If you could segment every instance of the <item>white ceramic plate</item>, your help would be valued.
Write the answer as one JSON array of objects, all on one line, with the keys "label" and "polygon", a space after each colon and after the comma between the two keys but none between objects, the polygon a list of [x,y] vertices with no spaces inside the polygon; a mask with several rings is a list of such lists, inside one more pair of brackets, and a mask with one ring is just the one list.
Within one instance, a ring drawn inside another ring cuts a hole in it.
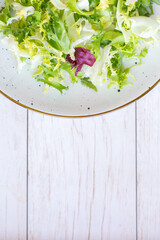
[{"label": "white ceramic plate", "polygon": [[[79,84],[70,84],[70,89],[62,95],[56,90],[52,88],[50,88],[47,94],[42,93],[44,88],[44,84],[32,79],[31,73],[29,67],[25,67],[19,75],[16,69],[16,60],[3,44],[0,42],[0,92],[21,105],[34,110],[49,114],[64,116],[89,116],[111,111],[121,107],[133,101],[142,96],[158,83],[160,78],[160,46],[151,46],[147,57],[143,60],[143,64],[132,69],[132,73],[135,75],[136,81],[131,85],[126,86],[119,92],[117,88],[113,86],[109,91],[105,85],[98,88],[98,92],[97,93]],[[160,7],[156,7],[156,15],[160,14]]]}]

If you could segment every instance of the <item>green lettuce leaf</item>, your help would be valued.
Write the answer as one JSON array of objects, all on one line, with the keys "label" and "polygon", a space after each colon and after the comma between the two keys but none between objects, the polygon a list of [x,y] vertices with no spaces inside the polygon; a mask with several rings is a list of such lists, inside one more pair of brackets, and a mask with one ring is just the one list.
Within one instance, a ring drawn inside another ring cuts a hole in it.
[{"label": "green lettuce leaf", "polygon": [[70,40],[68,35],[67,30],[60,14],[56,15],[57,14],[52,13],[49,23],[44,23],[43,26],[44,29],[46,34],[47,41],[51,46],[57,50],[62,51],[60,52],[68,53],[68,52],[70,48]]},{"label": "green lettuce leaf", "polygon": [[71,10],[76,13],[80,14],[81,15],[88,16],[93,14],[93,11],[87,12],[80,10],[77,5],[77,1],[75,0],[68,0],[67,3],[67,5],[70,9]]},{"label": "green lettuce leaf", "polygon": [[63,85],[58,82],[52,82],[47,79],[48,78],[45,79],[37,78],[37,81],[44,82],[42,83],[46,84],[51,87],[55,88],[61,92],[62,95],[63,91],[64,90],[68,90],[68,87],[67,87]]},{"label": "green lettuce leaf", "polygon": [[90,80],[89,82],[89,78],[82,78],[81,80],[81,84],[89,88],[95,90],[93,91],[97,92],[97,88]]}]

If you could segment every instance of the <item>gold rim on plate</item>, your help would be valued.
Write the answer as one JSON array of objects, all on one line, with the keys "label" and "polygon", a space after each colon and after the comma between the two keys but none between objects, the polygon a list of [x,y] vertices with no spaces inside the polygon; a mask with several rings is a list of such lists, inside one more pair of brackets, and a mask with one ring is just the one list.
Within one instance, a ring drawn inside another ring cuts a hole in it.
[{"label": "gold rim on plate", "polygon": [[40,113],[45,114],[51,116],[59,117],[70,118],[80,118],[96,116],[108,113],[122,108],[134,102],[142,97],[152,90],[160,81],[160,78],[157,82],[150,87],[149,88],[149,89],[139,96],[131,101],[118,107],[111,110],[102,112],[100,113],[87,115],[77,116],[66,116],[54,114],[45,112],[32,108],[21,103],[15,100],[0,90],[0,93],[10,100],[18,105],[27,109],[30,110]]}]

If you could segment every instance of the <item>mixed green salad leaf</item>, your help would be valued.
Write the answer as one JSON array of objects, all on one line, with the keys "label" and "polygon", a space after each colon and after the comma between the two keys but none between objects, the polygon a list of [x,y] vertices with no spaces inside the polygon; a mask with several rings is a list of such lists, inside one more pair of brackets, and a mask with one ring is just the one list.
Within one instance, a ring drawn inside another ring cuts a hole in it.
[{"label": "mixed green salad leaf", "polygon": [[107,82],[109,87],[113,85],[117,85],[119,89],[130,83],[127,78],[131,75],[129,70],[135,65],[126,68],[123,61],[134,59],[140,64],[141,58],[146,56],[149,44],[155,41],[160,43],[160,20],[152,17],[153,13],[153,3],[160,5],[160,0],[5,0],[5,5],[0,11],[0,30],[3,34],[2,41],[7,42],[8,47],[17,58],[18,66],[18,70],[21,71],[22,67],[27,63],[29,59],[34,78],[38,81],[43,82],[46,86],[53,87],[62,92],[69,88],[65,80],[65,72],[68,72],[72,83],[80,82],[85,86],[97,91],[97,85]]}]

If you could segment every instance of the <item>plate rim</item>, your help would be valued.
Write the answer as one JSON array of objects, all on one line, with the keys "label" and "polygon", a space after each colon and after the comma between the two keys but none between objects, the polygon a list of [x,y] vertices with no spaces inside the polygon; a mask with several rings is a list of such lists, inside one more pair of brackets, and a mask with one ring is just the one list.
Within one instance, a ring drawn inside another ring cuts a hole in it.
[{"label": "plate rim", "polygon": [[2,91],[0,89],[0,94],[1,94],[11,101],[20,106],[26,109],[43,114],[50,116],[58,117],[69,118],[81,118],[97,116],[109,113],[117,110],[129,105],[130,104],[138,100],[144,96],[148,93],[155,87],[157,86],[160,81],[160,79],[158,79],[155,83],[144,92],[140,95],[134,99],[124,104],[123,104],[120,106],[107,111],[102,112],[93,114],[81,115],[74,116],[64,115],[49,113],[38,110],[38,109],[27,106],[26,105],[21,103],[17,101],[13,98],[8,95]]}]

